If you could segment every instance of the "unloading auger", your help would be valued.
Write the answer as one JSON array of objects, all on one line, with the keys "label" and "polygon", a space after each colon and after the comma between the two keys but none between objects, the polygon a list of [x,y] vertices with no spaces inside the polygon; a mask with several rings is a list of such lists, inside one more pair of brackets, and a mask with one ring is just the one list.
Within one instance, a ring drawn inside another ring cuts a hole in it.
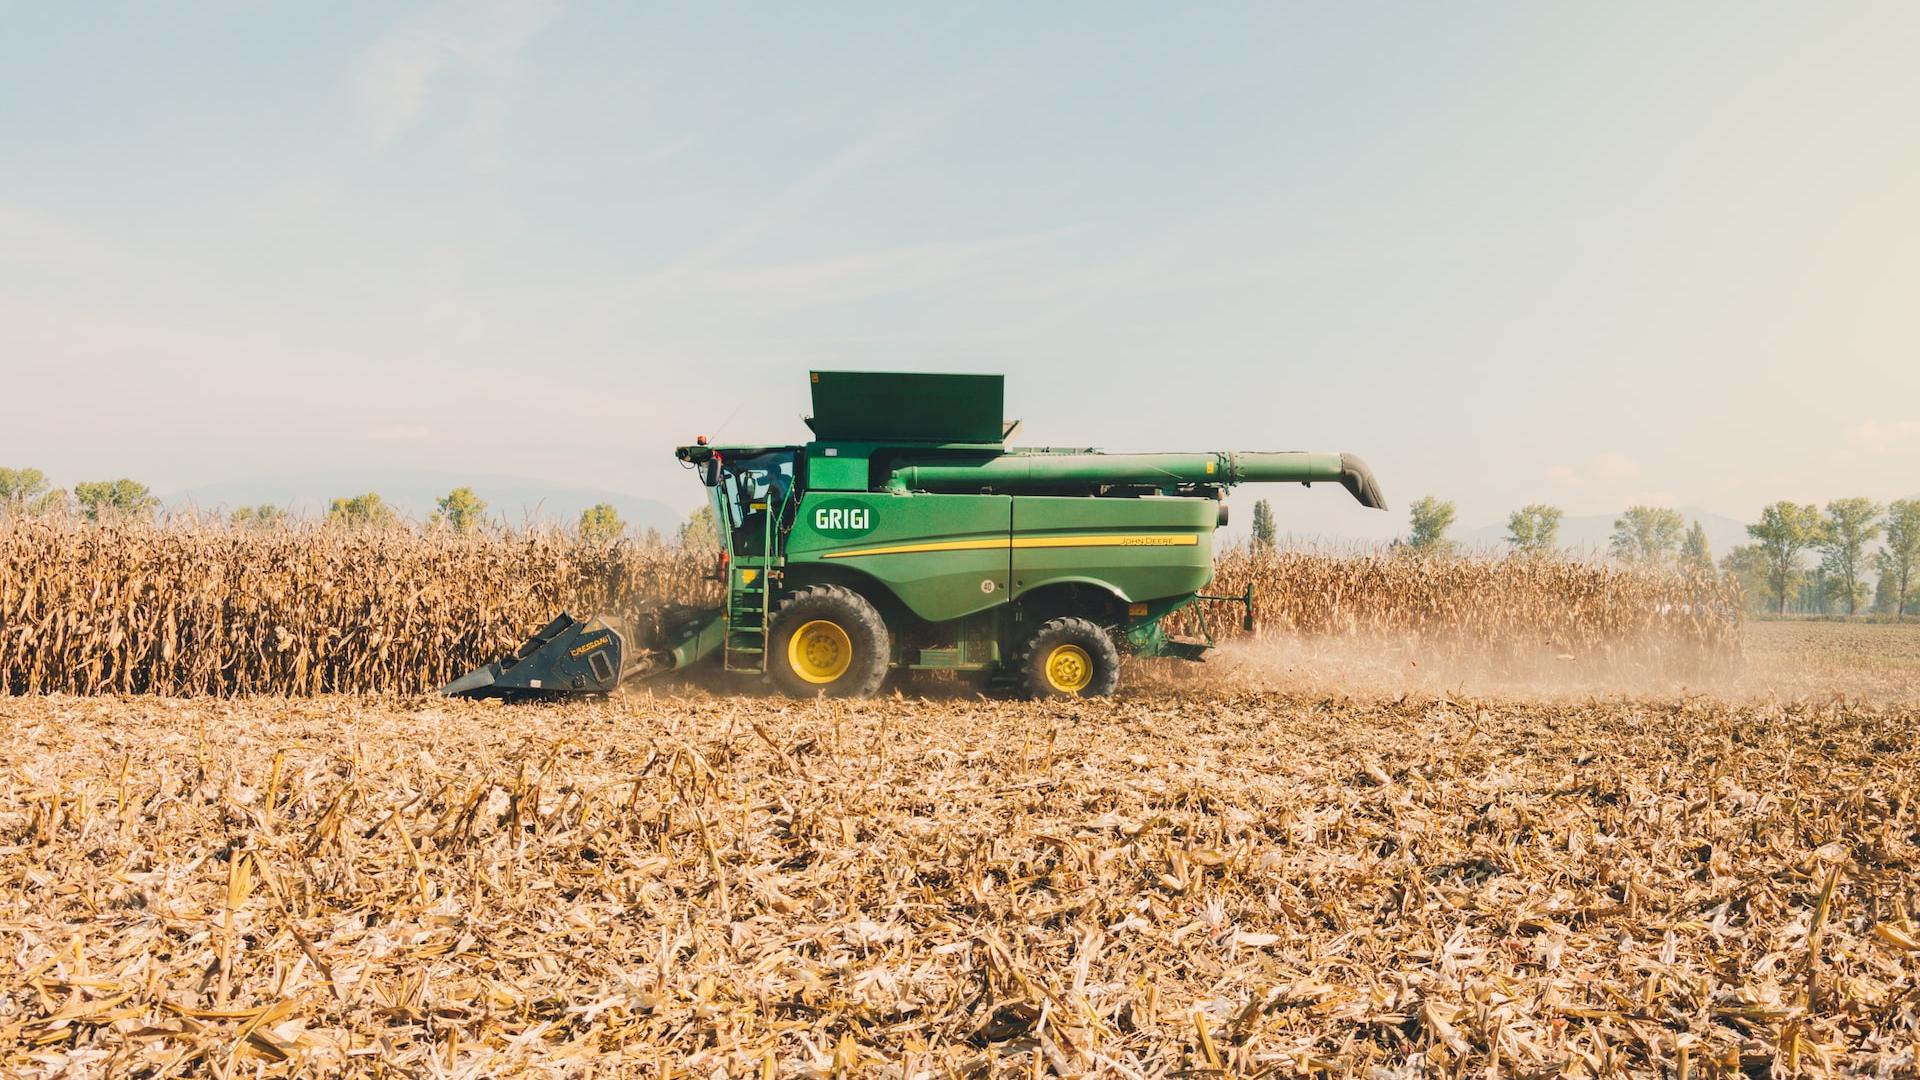
[{"label": "unloading auger", "polygon": [[707,486],[720,536],[725,598],[717,607],[664,606],[631,620],[561,614],[508,656],[448,683],[445,695],[544,698],[610,693],[621,684],[705,663],[744,677],[767,678],[794,696],[873,694],[891,674],[950,669],[1036,696],[1105,695],[1116,689],[1122,653],[1200,660],[1213,640],[1168,635],[1164,617],[1202,600],[1244,604],[1250,620],[1253,590],[1228,598],[1201,593],[1213,578],[1213,531],[1226,523],[1225,490],[1241,483],[1338,483],[1366,508],[1387,506],[1367,465],[1351,454],[1294,452],[1107,454],[1094,449],[1009,447],[1018,424],[1003,421],[1001,375],[812,372],[812,440],[799,444],[710,445],[704,438],[675,450]]}]

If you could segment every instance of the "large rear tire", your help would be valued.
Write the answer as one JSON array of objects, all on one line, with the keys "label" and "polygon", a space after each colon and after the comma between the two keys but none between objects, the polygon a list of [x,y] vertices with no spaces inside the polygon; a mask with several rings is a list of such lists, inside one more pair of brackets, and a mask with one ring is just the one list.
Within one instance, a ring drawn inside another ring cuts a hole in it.
[{"label": "large rear tire", "polygon": [[871,696],[886,677],[891,659],[891,637],[879,612],[862,596],[841,586],[817,585],[798,590],[781,603],[772,618],[767,666],[776,685],[792,697],[811,697],[823,694],[838,697]]},{"label": "large rear tire", "polygon": [[1065,617],[1051,620],[1040,627],[1021,650],[1016,666],[1023,690],[1030,698],[1110,696],[1117,689],[1120,660],[1118,649],[1104,630],[1088,619]]}]

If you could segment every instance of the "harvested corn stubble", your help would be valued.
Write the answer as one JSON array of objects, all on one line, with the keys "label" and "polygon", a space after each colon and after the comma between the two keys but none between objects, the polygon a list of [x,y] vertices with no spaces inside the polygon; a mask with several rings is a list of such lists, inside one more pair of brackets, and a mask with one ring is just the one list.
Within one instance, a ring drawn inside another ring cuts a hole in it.
[{"label": "harvested corn stubble", "polygon": [[1914,709],[1615,700],[1560,705],[1418,697],[1382,702],[1215,689],[1039,706],[968,699],[800,703],[691,694],[517,709],[442,700],[46,698],[0,700],[0,941],[0,1070],[12,1075],[590,1075],[1163,1076],[1196,1070],[1343,1075],[1761,1075],[1767,1069],[1913,1075],[1920,1038],[1920,765]]}]

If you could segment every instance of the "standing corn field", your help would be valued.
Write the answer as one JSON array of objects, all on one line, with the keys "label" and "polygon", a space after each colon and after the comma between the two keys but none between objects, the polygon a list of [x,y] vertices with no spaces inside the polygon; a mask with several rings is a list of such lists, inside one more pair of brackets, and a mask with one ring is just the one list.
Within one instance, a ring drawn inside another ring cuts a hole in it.
[{"label": "standing corn field", "polygon": [[[1390,552],[1331,554],[1240,550],[1219,559],[1213,592],[1232,594],[1254,585],[1254,634],[1398,642],[1433,660],[1464,660],[1511,669],[1535,662],[1579,661],[1583,667],[1644,674],[1694,676],[1739,654],[1741,599],[1736,585],[1720,576],[1656,571],[1601,562],[1525,557],[1410,557]],[[1239,623],[1215,621],[1215,631],[1231,637],[1242,633]]]},{"label": "standing corn field", "polygon": [[297,528],[240,532],[197,525],[89,524],[27,519],[0,526],[0,683],[11,693],[299,694],[422,690],[516,644],[524,627],[552,609],[627,611],[659,598],[698,598],[708,558],[672,549],[598,544],[552,531],[468,535],[445,530]]},{"label": "standing corn field", "polygon": [[[628,614],[666,603],[713,603],[712,553],[592,541],[558,531],[480,533],[315,527],[235,531],[191,522],[159,525],[20,519],[0,523],[0,684],[8,693],[295,694],[424,691],[508,651],[555,610]],[[1526,559],[1413,559],[1384,554],[1235,552],[1220,558],[1215,593],[1255,586],[1255,633],[1344,638],[1414,636],[1431,655],[1577,655],[1600,663],[1654,667],[1725,657],[1737,650],[1737,597],[1717,579],[1664,576],[1592,563]]]}]

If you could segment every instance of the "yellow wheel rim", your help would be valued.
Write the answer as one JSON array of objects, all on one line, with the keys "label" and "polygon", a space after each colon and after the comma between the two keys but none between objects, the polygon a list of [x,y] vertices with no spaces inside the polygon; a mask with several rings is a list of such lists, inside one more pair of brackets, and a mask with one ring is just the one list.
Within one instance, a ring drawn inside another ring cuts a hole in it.
[{"label": "yellow wheel rim", "polygon": [[830,620],[813,620],[800,626],[789,640],[788,657],[791,670],[801,678],[813,684],[831,683],[845,674],[853,661],[853,648],[850,637],[842,627]]},{"label": "yellow wheel rim", "polygon": [[1064,644],[1055,647],[1047,656],[1045,664],[1046,677],[1053,690],[1067,694],[1077,694],[1091,684],[1094,672],[1093,662],[1088,652],[1078,645]]}]

